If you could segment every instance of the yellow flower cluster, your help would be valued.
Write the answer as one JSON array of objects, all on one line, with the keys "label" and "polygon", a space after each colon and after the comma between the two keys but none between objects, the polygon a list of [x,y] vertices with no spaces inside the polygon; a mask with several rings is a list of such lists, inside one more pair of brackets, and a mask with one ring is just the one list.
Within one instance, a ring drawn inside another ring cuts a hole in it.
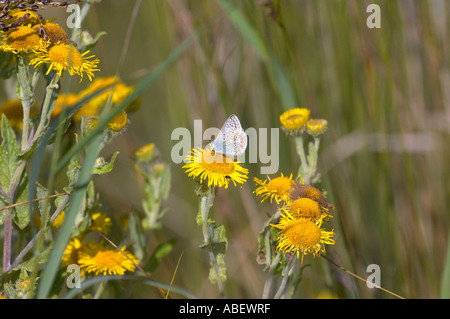
[{"label": "yellow flower cluster", "polygon": [[[261,198],[261,203],[267,199],[277,202],[279,214],[278,222],[270,225],[279,231],[276,236],[277,244],[276,248],[284,254],[294,253],[299,258],[308,254],[312,254],[316,257],[325,252],[325,245],[331,245],[335,243],[333,239],[334,231],[328,231],[323,228],[323,222],[331,217],[330,210],[334,209],[334,205],[328,204],[322,192],[309,184],[301,183],[293,179],[293,175],[286,176],[282,173],[277,177],[264,180],[253,178],[257,187],[254,193]],[[299,135],[305,132],[316,138],[326,130],[327,121],[323,119],[310,119],[310,110],[305,108],[293,108],[280,115],[281,128],[289,135]]]},{"label": "yellow flower cluster", "polygon": [[79,237],[74,237],[69,243],[65,250],[62,260],[64,265],[77,264],[80,266],[81,276],[88,274],[100,275],[124,275],[126,271],[134,271],[135,265],[139,263],[135,256],[126,250],[125,246],[119,251],[112,249],[107,246],[102,242],[96,243],[92,241],[85,242],[83,238]]},{"label": "yellow flower cluster", "polygon": [[280,120],[283,130],[288,134],[293,135],[297,135],[306,131],[309,134],[316,137],[322,134],[326,131],[327,125],[327,121],[324,119],[310,119],[310,110],[306,108],[294,108],[284,112],[280,116]]},{"label": "yellow flower cluster", "polygon": [[76,75],[80,76],[80,83],[86,74],[91,81],[94,76],[92,72],[99,71],[97,67],[99,60],[92,55],[88,55],[90,51],[79,52],[75,46],[70,42],[70,38],[62,27],[55,23],[45,20],[41,20],[37,14],[30,10],[14,10],[10,12],[10,18],[6,23],[13,23],[17,21],[21,21],[21,25],[6,31],[0,31],[0,50],[6,52],[25,55],[31,61],[28,63],[36,68],[47,67],[46,73],[47,75],[54,70],[59,77],[64,71],[68,71],[71,76]]},{"label": "yellow flower cluster", "polygon": [[259,186],[254,192],[257,196],[262,196],[262,202],[267,199],[274,200],[278,204],[284,204],[278,209],[282,212],[278,223],[270,225],[279,230],[277,237],[277,249],[286,254],[291,252],[296,253],[297,257],[303,256],[311,253],[318,257],[320,253],[325,251],[325,244],[332,245],[334,244],[333,236],[335,231],[327,231],[322,228],[322,223],[331,216],[329,212],[333,209],[332,205],[327,203],[323,194],[316,188],[310,185],[298,183],[292,179],[292,174],[288,177],[284,176],[281,172],[281,176],[263,181],[254,177],[255,184]]},{"label": "yellow flower cluster", "polygon": [[[97,243],[93,241],[85,241],[81,234],[71,240],[65,250],[62,258],[62,262],[65,267],[71,264],[76,264],[80,266],[81,273],[82,277],[86,274],[103,275],[124,275],[126,271],[134,271],[135,265],[139,262],[135,256],[126,250],[125,246],[119,251],[111,247],[106,245],[102,242]],[[87,227],[86,231],[98,231],[104,234],[108,234],[111,226],[111,219],[105,214],[97,212],[91,215],[91,224]],[[53,222],[53,227],[60,227],[64,220],[64,211]]]},{"label": "yellow flower cluster", "polygon": [[[82,117],[89,118],[98,118],[102,113],[107,102],[111,102],[111,109],[123,102],[128,95],[133,91],[133,87],[126,85],[119,77],[111,76],[110,77],[98,78],[93,81],[88,87],[77,94],[73,93],[64,94],[60,94],[57,99],[52,114],[52,118],[58,116],[64,108],[73,106],[74,105],[90,95],[102,90],[104,90],[87,101],[74,116],[74,121],[80,121]],[[108,127],[110,130],[118,132],[125,128],[128,122],[127,112],[122,111],[108,123]],[[135,99],[124,109],[127,111],[133,111],[137,109],[140,103],[139,99]],[[106,88],[110,86],[107,90]]]}]

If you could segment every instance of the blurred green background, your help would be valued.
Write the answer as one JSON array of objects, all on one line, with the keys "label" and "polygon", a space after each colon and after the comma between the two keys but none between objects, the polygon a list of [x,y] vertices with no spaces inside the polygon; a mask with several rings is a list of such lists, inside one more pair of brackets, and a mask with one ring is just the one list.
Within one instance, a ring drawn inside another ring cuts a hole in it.
[{"label": "blurred green background", "polygon": [[[312,117],[328,119],[329,127],[321,142],[318,169],[323,178],[317,186],[327,192],[327,199],[337,207],[328,226],[336,231],[336,245],[327,247],[327,256],[340,265],[365,278],[368,264],[379,264],[381,271],[381,286],[407,298],[428,298],[449,297],[449,261],[445,267],[448,245],[449,223],[449,153],[450,85],[449,60],[450,1],[396,0],[392,1],[286,0],[279,1],[247,0],[225,2],[210,0],[142,0],[128,45],[126,36],[136,1],[105,0],[92,7],[83,27],[92,34],[102,31],[107,32],[92,51],[100,58],[100,70],[95,76],[110,76],[118,72],[125,83],[133,85],[156,68],[183,40],[197,32],[198,37],[177,62],[143,93],[141,109],[129,115],[130,124],[127,131],[112,141],[102,154],[108,158],[116,150],[121,151],[113,172],[95,179],[97,190],[101,193],[102,211],[110,215],[116,224],[111,239],[131,247],[132,243],[124,241],[128,230],[124,222],[131,211],[140,212],[143,195],[142,182],[133,170],[130,158],[137,147],[150,142],[155,143],[164,162],[171,165],[172,185],[162,229],[153,236],[148,244],[149,253],[160,243],[176,237],[175,248],[151,276],[157,281],[168,283],[172,280],[179,257],[183,253],[173,284],[201,298],[218,298],[217,288],[208,281],[209,260],[206,251],[198,249],[202,239],[201,230],[194,222],[198,207],[194,181],[185,174],[181,164],[171,163],[171,148],[178,142],[170,140],[172,131],[179,127],[193,128],[193,119],[203,119],[203,128],[220,126],[231,113],[238,115],[244,128],[275,128],[280,126],[279,116],[284,110],[295,107],[309,107]],[[257,235],[268,216],[276,211],[276,206],[266,202],[261,204],[252,192],[255,188],[253,177],[262,178],[259,164],[245,163],[250,172],[248,182],[241,188],[220,189],[212,213],[217,222],[226,226],[229,243],[227,255],[228,279],[225,284],[227,298],[260,298],[266,276],[261,266],[257,264]],[[324,259],[306,256],[302,281],[296,298],[315,298],[326,291],[339,298],[394,298],[388,294],[366,286],[333,266]],[[294,142],[280,131],[279,146],[279,171],[288,175],[297,171],[299,163]],[[153,289],[136,281],[126,283],[125,297],[158,297]],[[371,29],[366,26],[367,5],[377,3],[381,9],[381,29]],[[49,9],[61,25],[68,15],[60,10]],[[117,69],[123,46],[129,47],[124,64]],[[229,3],[238,10],[229,12]],[[445,268],[448,280],[444,284]]]}]

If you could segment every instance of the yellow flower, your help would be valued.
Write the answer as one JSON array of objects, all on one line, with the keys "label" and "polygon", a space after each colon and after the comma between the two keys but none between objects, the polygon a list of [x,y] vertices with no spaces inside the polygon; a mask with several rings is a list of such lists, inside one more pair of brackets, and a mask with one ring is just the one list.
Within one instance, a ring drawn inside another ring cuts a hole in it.
[{"label": "yellow flower", "polygon": [[63,223],[65,218],[65,214],[63,210],[55,219],[52,224],[53,227],[57,228],[61,227]]},{"label": "yellow flower", "polygon": [[98,212],[93,214],[92,213],[91,220],[92,218],[92,222],[88,229],[92,230],[96,230],[102,233],[107,234],[109,233],[111,226],[112,223],[110,218],[105,214]]},{"label": "yellow flower", "polygon": [[[86,255],[93,254],[96,250],[96,244],[92,241],[85,243],[83,239],[79,237],[75,237],[70,241],[65,250],[62,259],[62,264],[66,266],[72,264],[76,264],[80,265],[79,260],[82,254],[88,254]],[[81,268],[81,275],[84,275],[84,269]]]},{"label": "yellow flower", "polygon": [[155,155],[156,151],[155,144],[153,143],[148,143],[136,149],[134,153],[136,157],[139,161],[148,162],[152,160],[156,154]]},{"label": "yellow flower", "polygon": [[295,108],[284,112],[280,116],[280,121],[282,125],[282,129],[286,132],[290,134],[297,134],[303,131],[304,127],[308,120],[310,115],[310,110],[305,108]]},{"label": "yellow flower", "polygon": [[107,124],[108,128],[112,130],[112,131],[119,132],[125,128],[128,122],[127,115],[127,113],[123,111],[122,111],[117,115]]},{"label": "yellow flower", "polygon": [[257,196],[261,196],[262,198],[261,202],[269,198],[271,203],[273,199],[274,199],[278,205],[282,201],[287,202],[289,198],[290,193],[293,189],[295,185],[295,182],[292,178],[292,174],[288,177],[283,176],[281,172],[281,176],[272,179],[268,181],[255,178],[254,179],[255,184],[260,185],[254,192]]},{"label": "yellow flower", "polygon": [[328,124],[327,120],[323,119],[311,119],[306,123],[307,133],[315,137],[319,136],[325,132],[327,128],[327,124]]},{"label": "yellow flower", "polygon": [[[43,25],[43,28],[46,35],[52,44],[62,43],[67,44],[69,43],[70,39],[68,35],[64,29],[59,25],[55,23],[48,22]],[[37,32],[40,32],[41,25],[39,24],[40,25],[36,25],[32,28]]]},{"label": "yellow flower", "polygon": [[322,208],[326,210],[330,209],[334,210],[334,206],[326,201],[325,197],[321,191],[314,187],[308,184],[296,184],[296,185],[293,190],[290,194],[290,201],[294,201],[299,198],[308,198],[313,200],[317,202]]},{"label": "yellow flower", "polygon": [[11,52],[15,54],[22,52],[32,52],[41,48],[45,47],[45,41],[39,37],[38,33],[32,28],[28,26],[20,26],[8,32],[4,40],[0,45],[0,50],[7,52]]},{"label": "yellow flower", "polygon": [[232,161],[224,156],[215,153],[208,148],[204,149],[193,149],[191,154],[186,158],[190,161],[182,167],[187,169],[186,173],[194,178],[200,177],[200,183],[207,179],[208,181],[208,186],[228,188],[230,180],[235,185],[245,183],[248,177],[248,170],[239,165],[239,162]]},{"label": "yellow flower", "polygon": [[118,104],[122,102],[133,90],[133,87],[125,85],[120,78],[113,76],[109,76],[111,77],[98,78],[93,81],[87,88],[80,93],[80,98],[82,98],[98,91],[106,87],[111,86],[111,88],[105,90],[101,93],[97,95],[87,102],[86,107],[96,111],[100,110],[111,98],[111,105]]},{"label": "yellow flower", "polygon": [[59,77],[61,76],[63,71],[68,71],[71,76],[75,74],[80,75],[80,83],[82,80],[85,73],[92,82],[92,80],[94,71],[100,71],[97,69],[98,59],[93,59],[95,55],[85,56],[91,51],[87,51],[81,54],[75,47],[67,44],[61,43],[50,47],[49,49],[45,48],[34,51],[35,55],[30,64],[37,68],[45,64],[49,64],[46,75],[50,73],[50,71],[55,70]]},{"label": "yellow flower", "polygon": [[317,223],[307,218],[296,218],[288,212],[285,209],[281,216],[279,223],[271,226],[280,230],[277,235],[277,249],[281,251],[284,254],[295,253],[299,259],[302,254],[302,262],[305,255],[313,253],[314,257],[319,257],[321,253],[325,253],[325,244],[330,245],[334,245],[335,241],[331,238],[334,236],[334,231],[326,231],[321,228],[321,218]]},{"label": "yellow flower", "polygon": [[81,254],[81,258],[79,260],[80,267],[87,273],[92,273],[96,275],[102,274],[103,275],[123,275],[127,271],[134,271],[135,265],[139,262],[135,256],[126,250],[125,246],[119,251],[109,249],[98,243],[97,250],[91,254]]},{"label": "yellow flower", "polygon": [[[31,27],[37,24],[40,24],[40,20],[37,14],[31,10],[13,10],[9,12],[10,17],[12,18],[3,20],[6,26],[7,25],[16,22],[20,19],[23,18],[21,22],[20,21],[20,25],[24,26],[28,26]],[[25,15],[27,15],[26,19]]]},{"label": "yellow flower", "polygon": [[308,218],[312,220],[318,220],[321,216],[321,212],[320,205],[315,201],[311,199],[307,198],[299,198],[293,202],[288,208],[290,212],[294,218]]}]

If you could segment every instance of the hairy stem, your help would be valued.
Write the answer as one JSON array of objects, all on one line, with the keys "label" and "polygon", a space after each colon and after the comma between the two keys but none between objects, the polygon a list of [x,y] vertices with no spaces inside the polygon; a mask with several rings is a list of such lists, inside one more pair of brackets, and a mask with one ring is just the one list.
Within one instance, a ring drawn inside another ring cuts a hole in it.
[{"label": "hairy stem", "polygon": [[200,198],[200,209],[202,224],[202,228],[204,245],[208,250],[209,258],[214,270],[217,282],[218,288],[222,298],[225,298],[225,295],[223,283],[221,279],[220,273],[215,254],[211,246],[211,242],[209,234],[208,227],[209,211],[213,204],[215,196],[215,191],[214,187],[209,187],[206,195],[202,195]]}]

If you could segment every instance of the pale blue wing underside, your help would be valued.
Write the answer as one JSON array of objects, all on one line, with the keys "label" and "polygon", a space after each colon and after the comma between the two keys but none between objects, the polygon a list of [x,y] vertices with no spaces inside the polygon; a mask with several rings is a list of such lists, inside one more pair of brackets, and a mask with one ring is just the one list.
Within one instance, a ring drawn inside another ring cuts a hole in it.
[{"label": "pale blue wing underside", "polygon": [[216,153],[231,157],[238,156],[244,153],[247,147],[247,135],[243,130],[241,126],[240,122],[236,115],[233,114],[226,120],[219,133],[215,140],[211,142],[212,149]]}]

